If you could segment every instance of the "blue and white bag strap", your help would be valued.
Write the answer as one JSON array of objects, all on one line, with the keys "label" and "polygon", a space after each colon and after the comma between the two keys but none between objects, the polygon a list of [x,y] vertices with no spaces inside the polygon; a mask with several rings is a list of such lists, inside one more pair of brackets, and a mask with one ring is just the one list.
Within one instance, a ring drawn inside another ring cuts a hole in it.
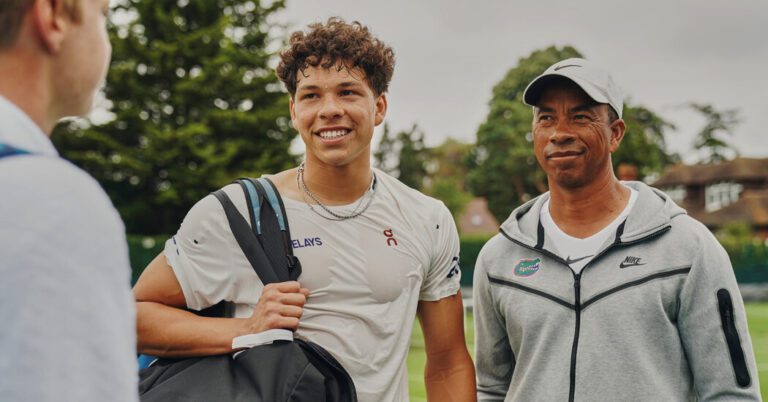
[{"label": "blue and white bag strap", "polygon": [[246,258],[263,283],[266,284],[285,281],[284,275],[280,276],[268,257],[268,252],[262,245],[260,240],[254,232],[244,217],[239,212],[231,200],[223,190],[220,189],[212,193],[220,202],[224,210],[231,232]]},{"label": "blue and white bag strap", "polygon": [[6,144],[0,143],[0,158],[12,156],[30,154],[30,152],[22,149],[11,146]]},{"label": "blue and white bag strap", "polygon": [[261,244],[273,265],[279,271],[278,275],[286,280],[296,280],[301,273],[301,266],[299,261],[293,254],[290,231],[283,201],[273,183],[268,178],[260,178],[256,179],[244,178],[237,181],[241,186],[245,193],[251,220],[251,225]]},{"label": "blue and white bag strap", "polygon": [[257,178],[256,182],[257,186],[261,186],[261,188],[266,194],[267,199],[275,212],[281,231],[286,232],[288,226],[283,203],[273,183],[268,178]]},{"label": "blue and white bag strap", "polygon": [[284,250],[284,254],[287,262],[287,267],[289,271],[289,278],[296,281],[302,271],[300,260],[293,254],[293,245],[286,209],[282,199],[275,185],[268,178],[262,177],[257,180],[257,183],[261,185],[267,194],[267,198],[275,211],[279,222],[282,234]]},{"label": "blue and white bag strap", "polygon": [[257,188],[251,179],[247,178],[242,178],[235,180],[241,187],[244,192],[248,209],[250,222],[254,233],[257,235],[261,235],[261,223],[260,219],[261,209],[261,200]]}]

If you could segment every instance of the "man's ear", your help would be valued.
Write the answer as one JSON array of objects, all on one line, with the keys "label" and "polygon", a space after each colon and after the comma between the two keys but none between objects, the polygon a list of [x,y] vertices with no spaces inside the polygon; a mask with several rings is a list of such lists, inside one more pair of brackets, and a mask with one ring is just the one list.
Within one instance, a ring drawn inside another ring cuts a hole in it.
[{"label": "man's ear", "polygon": [[383,121],[385,117],[387,109],[387,101],[386,94],[382,94],[376,99],[375,110],[375,118],[374,122],[376,126],[380,125]]},{"label": "man's ear", "polygon": [[34,0],[30,13],[32,25],[44,48],[51,53],[57,53],[60,49],[70,27],[73,22],[64,5],[62,0]]},{"label": "man's ear", "polygon": [[612,153],[616,151],[619,147],[625,135],[626,125],[622,119],[618,119],[610,124],[611,135],[610,142],[610,152]]}]

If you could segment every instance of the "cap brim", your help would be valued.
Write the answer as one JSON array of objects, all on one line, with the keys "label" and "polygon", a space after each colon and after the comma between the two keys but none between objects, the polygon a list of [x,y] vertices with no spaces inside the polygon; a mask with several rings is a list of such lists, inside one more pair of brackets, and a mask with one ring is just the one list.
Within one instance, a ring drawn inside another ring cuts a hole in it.
[{"label": "cap brim", "polygon": [[599,90],[595,86],[588,82],[575,77],[567,76],[566,75],[553,72],[538,77],[531,82],[526,88],[523,95],[523,101],[526,105],[533,106],[537,106],[541,93],[554,78],[561,77],[570,80],[582,89],[590,98],[599,103],[610,104],[609,99]]}]

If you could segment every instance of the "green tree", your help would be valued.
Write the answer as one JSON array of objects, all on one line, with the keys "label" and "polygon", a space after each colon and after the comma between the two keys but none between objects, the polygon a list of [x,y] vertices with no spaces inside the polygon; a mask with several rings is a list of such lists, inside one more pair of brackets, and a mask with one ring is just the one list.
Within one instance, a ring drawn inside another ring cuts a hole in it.
[{"label": "green tree", "polygon": [[704,154],[700,162],[709,163],[715,163],[727,160],[729,157],[738,154],[735,150],[727,141],[725,137],[733,135],[733,130],[741,121],[738,115],[738,110],[733,109],[727,110],[717,110],[711,105],[707,104],[691,103],[690,107],[701,114],[706,120],[704,127],[700,130],[694,142],[694,149]]},{"label": "green tree", "polygon": [[393,136],[390,131],[389,126],[385,124],[382,137],[378,147],[374,154],[374,162],[377,167],[397,178],[406,185],[418,189],[422,189],[426,175],[426,166],[429,156],[429,150],[424,143],[424,133],[415,123],[410,130],[401,131]]},{"label": "green tree", "polygon": [[465,189],[465,180],[470,160],[470,155],[473,145],[463,143],[448,137],[443,143],[436,147],[430,149],[430,156],[427,166],[428,175],[424,189],[425,193],[443,201],[451,212],[456,221],[473,196]]},{"label": "green tree", "polygon": [[638,179],[660,174],[666,166],[679,161],[679,156],[668,152],[664,136],[667,131],[676,129],[674,125],[666,121],[648,109],[639,105],[635,106],[625,105],[623,116],[626,126],[625,136],[620,147],[612,156],[612,162],[615,167],[621,164],[628,164],[638,168]]},{"label": "green tree", "polygon": [[557,48],[553,47],[535,51],[526,58],[520,59],[517,66],[509,70],[505,76],[493,89],[488,116],[478,129],[476,146],[472,153],[473,163],[477,165],[469,174],[469,186],[473,194],[484,197],[488,200],[489,209],[500,221],[504,220],[515,206],[546,190],[546,177],[538,167],[532,148],[531,123],[532,119],[531,108],[522,103],[522,95],[528,83],[553,63],[571,57],[581,57],[580,53],[572,47]]},{"label": "green tree", "polygon": [[374,163],[376,167],[385,172],[396,177],[397,175],[397,166],[399,158],[395,136],[391,132],[389,124],[385,122],[383,128],[382,136],[377,148],[373,153]]},{"label": "green tree", "polygon": [[[488,116],[478,129],[476,146],[472,153],[474,167],[469,174],[469,187],[473,194],[485,197],[492,213],[502,222],[514,207],[547,190],[546,176],[539,167],[533,152],[531,128],[532,110],[522,102],[522,95],[527,85],[553,63],[571,57],[583,57],[575,48],[568,46],[559,48],[553,47],[535,51],[527,57],[519,60],[518,65],[509,70],[503,79],[494,87]],[[627,133],[622,145],[612,158],[614,164],[627,163],[638,167],[641,179],[648,175],[659,172],[667,165],[676,160],[676,156],[667,153],[663,134],[674,127],[643,106],[626,105],[623,118],[627,124]]]},{"label": "green tree", "polygon": [[444,202],[456,219],[473,196],[465,190],[464,181],[467,171],[467,164],[472,145],[462,143],[450,138],[446,139],[443,144],[433,148],[426,147],[423,141],[424,135],[416,124],[409,130],[392,134],[389,125],[385,123],[381,139],[373,156],[376,167],[398,178],[404,183]]},{"label": "green tree", "polygon": [[287,168],[296,162],[288,148],[296,133],[290,127],[287,97],[268,64],[273,55],[267,49],[272,40],[268,33],[273,26],[268,21],[270,16],[284,7],[284,1],[264,2],[245,0],[124,0],[115,6],[113,12],[127,22],[109,26],[113,49],[113,59],[104,91],[113,118],[106,123],[80,127],[75,123],[59,126],[59,131],[75,131],[74,135],[55,135],[56,142],[63,155],[95,176],[106,189],[123,217],[129,232],[147,234],[170,233],[176,228],[191,205],[211,191],[239,176],[254,176]]},{"label": "green tree", "polygon": [[748,222],[731,221],[726,223],[715,232],[715,234],[719,241],[730,254],[738,254],[743,246],[746,245],[755,243],[759,244],[760,242],[759,238]]},{"label": "green tree", "polygon": [[410,130],[402,131],[397,134],[397,140],[400,145],[399,149],[398,168],[398,179],[405,184],[416,189],[422,189],[426,175],[426,165],[429,155],[429,150],[424,143],[424,133],[415,123]]}]

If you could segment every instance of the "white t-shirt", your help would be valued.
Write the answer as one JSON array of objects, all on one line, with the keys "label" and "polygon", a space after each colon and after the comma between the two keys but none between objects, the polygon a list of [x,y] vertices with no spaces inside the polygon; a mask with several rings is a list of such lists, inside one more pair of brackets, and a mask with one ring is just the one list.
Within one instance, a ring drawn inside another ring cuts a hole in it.
[{"label": "white t-shirt", "polygon": [[[418,300],[434,301],[458,293],[460,275],[458,264],[459,241],[454,222],[447,208],[440,202],[409,188],[377,169],[377,185],[372,203],[364,215],[344,221],[329,221],[311,211],[306,203],[284,198],[295,254],[303,264],[299,282],[310,291],[297,334],[319,344],[339,360],[353,378],[361,402],[408,401],[408,381],[405,363]],[[232,235],[221,205],[212,195],[197,203],[189,212],[176,235],[166,243],[165,254],[179,281],[189,308],[199,310],[225,299],[236,302],[236,317],[249,317],[257,303],[263,287]],[[248,216],[242,189],[235,184],[226,186],[224,190],[243,215]],[[358,203],[331,208],[341,213],[351,212]]]},{"label": "white t-shirt", "polygon": [[611,223],[593,235],[583,239],[572,237],[561,230],[551,217],[549,209],[550,199],[546,200],[540,212],[540,222],[544,228],[545,238],[545,248],[564,258],[574,272],[578,274],[595,256],[604,243],[614,236],[618,227],[628,216],[637,199],[638,192],[632,188],[626,187],[630,192],[630,198],[625,208]]},{"label": "white t-shirt", "polygon": [[0,96],[0,142],[35,153],[31,155],[0,158],[0,277],[0,398],[4,401],[55,401],[88,402],[119,401],[132,402],[138,400],[136,351],[135,304],[130,289],[130,270],[124,228],[118,214],[97,182],[86,173],[59,157],[49,139],[23,112]]}]

